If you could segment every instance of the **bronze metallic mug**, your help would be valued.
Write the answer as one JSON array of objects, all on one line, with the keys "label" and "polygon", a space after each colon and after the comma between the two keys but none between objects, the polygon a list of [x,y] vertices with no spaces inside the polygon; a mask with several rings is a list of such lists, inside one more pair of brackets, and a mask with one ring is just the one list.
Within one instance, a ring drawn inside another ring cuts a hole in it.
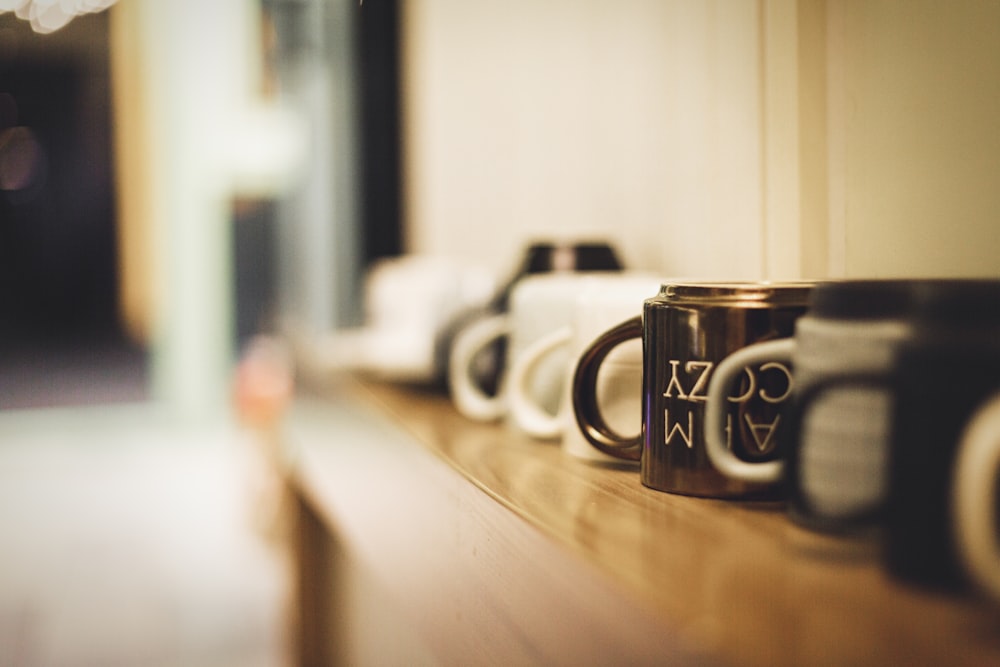
[{"label": "bronze metallic mug", "polygon": [[[618,458],[640,461],[640,482],[653,489],[687,495],[729,498],[776,498],[779,486],[728,478],[715,469],[706,453],[703,424],[708,385],[714,366],[735,350],[756,342],[791,336],[797,319],[805,312],[813,284],[804,282],[772,283],[767,282],[693,283],[663,284],[658,295],[645,301],[642,315],[628,320],[600,335],[581,356],[573,380],[574,413],[581,430],[593,447]],[[783,407],[793,391],[790,369],[784,364],[767,362],[748,368],[729,396],[726,418],[728,444],[739,458],[749,461],[774,460],[780,456],[786,434],[781,421]],[[596,401],[597,376],[602,362],[613,348],[636,337],[643,340],[642,429],[638,437],[628,438],[614,432],[603,419]]]}]

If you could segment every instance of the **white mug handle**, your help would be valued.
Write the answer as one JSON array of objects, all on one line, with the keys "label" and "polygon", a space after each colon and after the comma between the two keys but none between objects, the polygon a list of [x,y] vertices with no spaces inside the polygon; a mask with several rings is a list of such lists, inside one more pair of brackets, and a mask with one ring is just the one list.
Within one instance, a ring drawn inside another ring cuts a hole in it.
[{"label": "white mug handle", "polygon": [[1000,600],[1000,546],[996,532],[997,511],[995,497],[997,475],[1000,470],[1000,395],[996,395],[975,411],[960,440],[952,478],[953,520],[954,535],[960,558],[971,580],[994,599]]},{"label": "white mug handle", "polygon": [[704,438],[709,459],[720,472],[729,477],[755,483],[773,483],[779,481],[783,474],[784,462],[779,460],[753,463],[739,459],[728,447],[725,432],[725,418],[729,392],[733,384],[746,367],[764,362],[775,361],[790,363],[796,344],[794,338],[784,338],[754,344],[737,350],[725,358],[715,367],[709,385],[705,409]]},{"label": "white mug handle", "polygon": [[476,355],[494,341],[510,333],[510,320],[507,314],[498,314],[481,319],[469,325],[458,333],[453,341],[449,357],[449,387],[453,401],[459,411],[468,418],[480,421],[494,421],[503,416],[506,411],[506,405],[502,378],[495,396],[491,396],[481,389],[472,378],[472,367]]},{"label": "white mug handle", "polygon": [[540,361],[559,348],[568,344],[572,336],[572,329],[564,326],[541,337],[518,354],[509,371],[507,378],[507,396],[509,411],[516,425],[531,436],[541,439],[556,439],[562,434],[563,426],[560,416],[549,413],[532,398],[530,391],[530,380]]}]

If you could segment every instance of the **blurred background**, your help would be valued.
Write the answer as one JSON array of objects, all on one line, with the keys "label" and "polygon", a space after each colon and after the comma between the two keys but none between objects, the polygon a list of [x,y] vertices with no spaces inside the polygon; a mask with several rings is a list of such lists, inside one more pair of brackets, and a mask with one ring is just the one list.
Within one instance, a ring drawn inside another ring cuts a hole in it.
[{"label": "blurred background", "polygon": [[0,664],[280,664],[286,564],[262,533],[254,492],[258,472],[233,409],[231,380],[242,349],[258,333],[282,337],[305,366],[328,333],[360,322],[365,273],[380,258],[417,254],[463,257],[503,275],[534,238],[600,237],[612,241],[629,268],[712,279],[999,275],[1000,45],[995,40],[1000,4],[975,0],[707,0],[477,0],[117,0],[0,0],[0,558]]}]

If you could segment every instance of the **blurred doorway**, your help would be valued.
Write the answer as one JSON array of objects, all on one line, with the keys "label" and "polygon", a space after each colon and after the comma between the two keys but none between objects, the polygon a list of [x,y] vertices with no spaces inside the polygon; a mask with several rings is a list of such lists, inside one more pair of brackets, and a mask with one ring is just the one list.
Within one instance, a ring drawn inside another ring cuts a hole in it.
[{"label": "blurred doorway", "polygon": [[116,203],[113,156],[108,13],[80,16],[58,32],[43,35],[34,33],[28,24],[9,12],[0,15],[0,409],[146,400],[147,389],[145,346],[127,337],[120,322]]}]

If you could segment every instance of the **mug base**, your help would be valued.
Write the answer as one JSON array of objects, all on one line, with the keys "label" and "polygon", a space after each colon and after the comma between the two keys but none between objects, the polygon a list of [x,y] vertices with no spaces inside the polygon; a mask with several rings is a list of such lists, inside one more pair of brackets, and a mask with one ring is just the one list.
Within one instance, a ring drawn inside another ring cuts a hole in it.
[{"label": "mug base", "polygon": [[779,503],[783,506],[785,502],[785,494],[778,485],[756,485],[740,483],[725,479],[695,480],[687,480],[682,483],[666,483],[661,480],[651,480],[644,478],[640,481],[646,487],[654,490],[677,495],[704,498],[712,498],[726,500],[766,501]]},{"label": "mug base", "polygon": [[788,514],[791,521],[801,527],[816,532],[837,536],[877,540],[881,538],[882,532],[879,521],[870,513],[863,517],[850,516],[838,517],[819,514],[803,507],[794,496],[788,502]]}]

